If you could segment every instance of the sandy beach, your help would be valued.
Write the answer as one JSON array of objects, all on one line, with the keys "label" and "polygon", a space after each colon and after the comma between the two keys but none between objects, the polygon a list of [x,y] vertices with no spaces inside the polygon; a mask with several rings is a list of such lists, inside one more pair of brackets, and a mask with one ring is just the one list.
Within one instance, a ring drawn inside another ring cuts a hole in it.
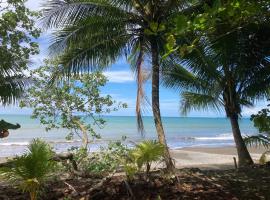
[{"label": "sandy beach", "polygon": [[[237,154],[236,149],[234,146],[230,146],[226,147],[196,147],[184,148],[175,150],[171,150],[171,154],[174,159],[177,168],[194,167],[204,169],[227,169],[234,168],[234,162],[233,157],[237,158]],[[251,155],[254,160],[254,163],[258,161],[262,153],[266,151],[265,149],[261,148],[249,148]]]}]

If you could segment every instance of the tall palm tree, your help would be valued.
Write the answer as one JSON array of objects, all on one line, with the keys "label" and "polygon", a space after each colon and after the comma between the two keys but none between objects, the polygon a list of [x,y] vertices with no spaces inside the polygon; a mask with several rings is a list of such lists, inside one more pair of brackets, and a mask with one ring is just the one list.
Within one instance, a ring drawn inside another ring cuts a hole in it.
[{"label": "tall palm tree", "polygon": [[249,165],[253,163],[252,159],[248,151],[241,135],[238,121],[241,116],[242,108],[246,106],[252,106],[256,100],[263,99],[269,95],[270,81],[270,60],[268,59],[270,54],[270,41],[268,36],[270,33],[270,28],[269,24],[260,26],[252,24],[240,30],[240,29],[215,41],[208,37],[204,37],[200,39],[195,50],[187,55],[175,64],[175,62],[164,63],[171,68],[168,70],[164,69],[164,83],[169,87],[180,89],[182,100],[181,110],[184,114],[193,109],[206,109],[210,108],[218,110],[223,108],[230,121],[239,159],[239,166]]},{"label": "tall palm tree", "polygon": [[173,169],[173,164],[169,154],[161,118],[159,101],[160,59],[164,45],[163,36],[165,25],[169,18],[189,8],[191,5],[181,0],[52,0],[44,5],[42,23],[45,28],[57,28],[50,48],[53,55],[61,55],[60,58],[64,71],[63,72],[68,74],[88,71],[96,68],[101,69],[112,64],[118,59],[123,56],[130,56],[132,67],[136,73],[138,86],[136,111],[137,115],[137,122],[139,130],[143,133],[143,123],[141,115],[141,106],[144,102],[145,98],[145,94],[143,90],[143,85],[146,76],[145,71],[149,70],[145,67],[144,62],[146,58],[150,58],[152,65],[151,73],[152,77],[152,109],[157,132],[160,143],[164,144],[166,148],[165,159],[167,167]]}]

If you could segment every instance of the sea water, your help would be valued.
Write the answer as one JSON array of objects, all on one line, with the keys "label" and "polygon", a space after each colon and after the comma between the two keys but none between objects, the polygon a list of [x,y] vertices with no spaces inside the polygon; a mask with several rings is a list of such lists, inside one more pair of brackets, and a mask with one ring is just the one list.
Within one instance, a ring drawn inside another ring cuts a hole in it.
[{"label": "sea water", "polygon": [[[228,119],[224,118],[207,118],[175,117],[163,117],[163,123],[167,141],[170,148],[196,147],[200,146],[213,147],[233,145],[234,143],[230,124]],[[81,142],[80,138],[75,136],[73,140],[67,141],[65,138],[68,132],[69,131],[64,129],[52,130],[46,133],[45,127],[40,124],[38,119],[33,119],[28,115],[0,115],[0,119],[3,119],[11,123],[19,123],[22,128],[15,130],[10,130],[10,134],[8,138],[0,139],[0,157],[7,157],[22,154],[25,150],[30,141],[34,138],[41,138],[52,144],[57,152],[63,152],[73,146],[80,146]],[[104,128],[100,129],[96,127],[95,131],[101,135],[101,139],[92,141],[92,142],[89,146],[92,151],[98,150],[100,146],[104,146],[110,141],[114,141],[121,140],[123,136],[127,138],[126,143],[131,144],[135,144],[143,139],[157,139],[157,137],[153,117],[144,117],[144,122],[145,132],[144,136],[137,132],[136,117],[125,116],[121,117],[112,116],[110,117],[104,117],[106,124]],[[243,136],[257,133],[257,130],[253,126],[251,121],[247,118],[242,118],[239,123]]]}]

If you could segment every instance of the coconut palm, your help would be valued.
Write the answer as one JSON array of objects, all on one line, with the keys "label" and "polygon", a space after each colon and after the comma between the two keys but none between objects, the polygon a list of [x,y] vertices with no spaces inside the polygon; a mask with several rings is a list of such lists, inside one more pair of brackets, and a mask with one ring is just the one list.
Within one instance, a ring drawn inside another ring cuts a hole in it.
[{"label": "coconut palm", "polygon": [[242,107],[252,106],[258,100],[263,99],[268,96],[270,85],[270,60],[267,58],[270,54],[270,41],[268,36],[270,33],[270,27],[268,24],[260,26],[252,24],[248,26],[224,36],[218,40],[213,40],[209,37],[205,37],[201,38],[196,47],[191,53],[187,54],[175,64],[174,62],[170,62],[164,63],[170,66],[169,70],[165,70],[164,79],[165,85],[176,89],[180,89],[182,100],[181,109],[184,114],[193,109],[212,109],[219,110],[224,109],[230,121],[239,159],[239,166],[252,164],[253,162],[242,137],[238,122],[242,112]]},{"label": "coconut palm", "polygon": [[166,143],[164,131],[161,119],[159,101],[159,94],[160,56],[162,53],[164,44],[163,37],[165,26],[169,18],[180,12],[185,12],[191,5],[181,0],[87,0],[52,0],[44,5],[42,23],[45,28],[57,28],[50,48],[53,55],[60,55],[60,63],[62,67],[62,72],[68,74],[88,71],[96,68],[101,69],[112,64],[120,58],[127,55],[131,64],[136,74],[138,86],[137,95],[137,104],[136,108],[138,127],[141,132],[143,132],[143,126],[141,105],[145,103],[145,94],[143,90],[143,84],[147,76],[145,72],[148,70],[144,65],[146,58],[150,58],[152,65],[151,73],[152,79],[152,108],[159,141],[166,146],[166,163],[168,168],[172,168],[173,166]]}]

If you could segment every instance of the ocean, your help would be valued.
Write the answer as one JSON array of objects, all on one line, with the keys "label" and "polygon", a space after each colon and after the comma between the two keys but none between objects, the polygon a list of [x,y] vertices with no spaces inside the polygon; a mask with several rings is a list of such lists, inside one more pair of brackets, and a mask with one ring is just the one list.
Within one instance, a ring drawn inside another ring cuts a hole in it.
[{"label": "ocean", "polygon": [[[234,144],[229,120],[225,118],[204,118],[182,117],[164,117],[163,121],[167,142],[170,148],[196,147],[203,146],[207,147],[228,146]],[[17,130],[10,130],[10,134],[8,138],[0,139],[0,157],[8,157],[22,154],[26,149],[28,143],[34,138],[41,138],[51,143],[57,152],[63,152],[73,146],[80,146],[81,142],[80,139],[75,137],[71,142],[64,139],[68,131],[63,129],[53,130],[46,132],[44,127],[40,125],[39,120],[33,119],[28,115],[0,115],[0,118],[12,123],[19,123],[22,127]],[[96,128],[96,132],[101,135],[101,139],[93,141],[89,146],[92,151],[98,150],[100,146],[104,146],[110,141],[115,141],[120,140],[123,136],[127,137],[126,142],[129,144],[133,144],[138,142],[143,139],[157,139],[153,118],[151,117],[144,117],[144,123],[146,132],[144,138],[137,131],[136,122],[136,118],[128,116],[119,117],[114,116],[112,117],[103,117],[107,122],[105,128],[101,129]],[[240,119],[240,126],[243,136],[257,133],[257,130],[253,126],[251,121],[246,118]]]}]

